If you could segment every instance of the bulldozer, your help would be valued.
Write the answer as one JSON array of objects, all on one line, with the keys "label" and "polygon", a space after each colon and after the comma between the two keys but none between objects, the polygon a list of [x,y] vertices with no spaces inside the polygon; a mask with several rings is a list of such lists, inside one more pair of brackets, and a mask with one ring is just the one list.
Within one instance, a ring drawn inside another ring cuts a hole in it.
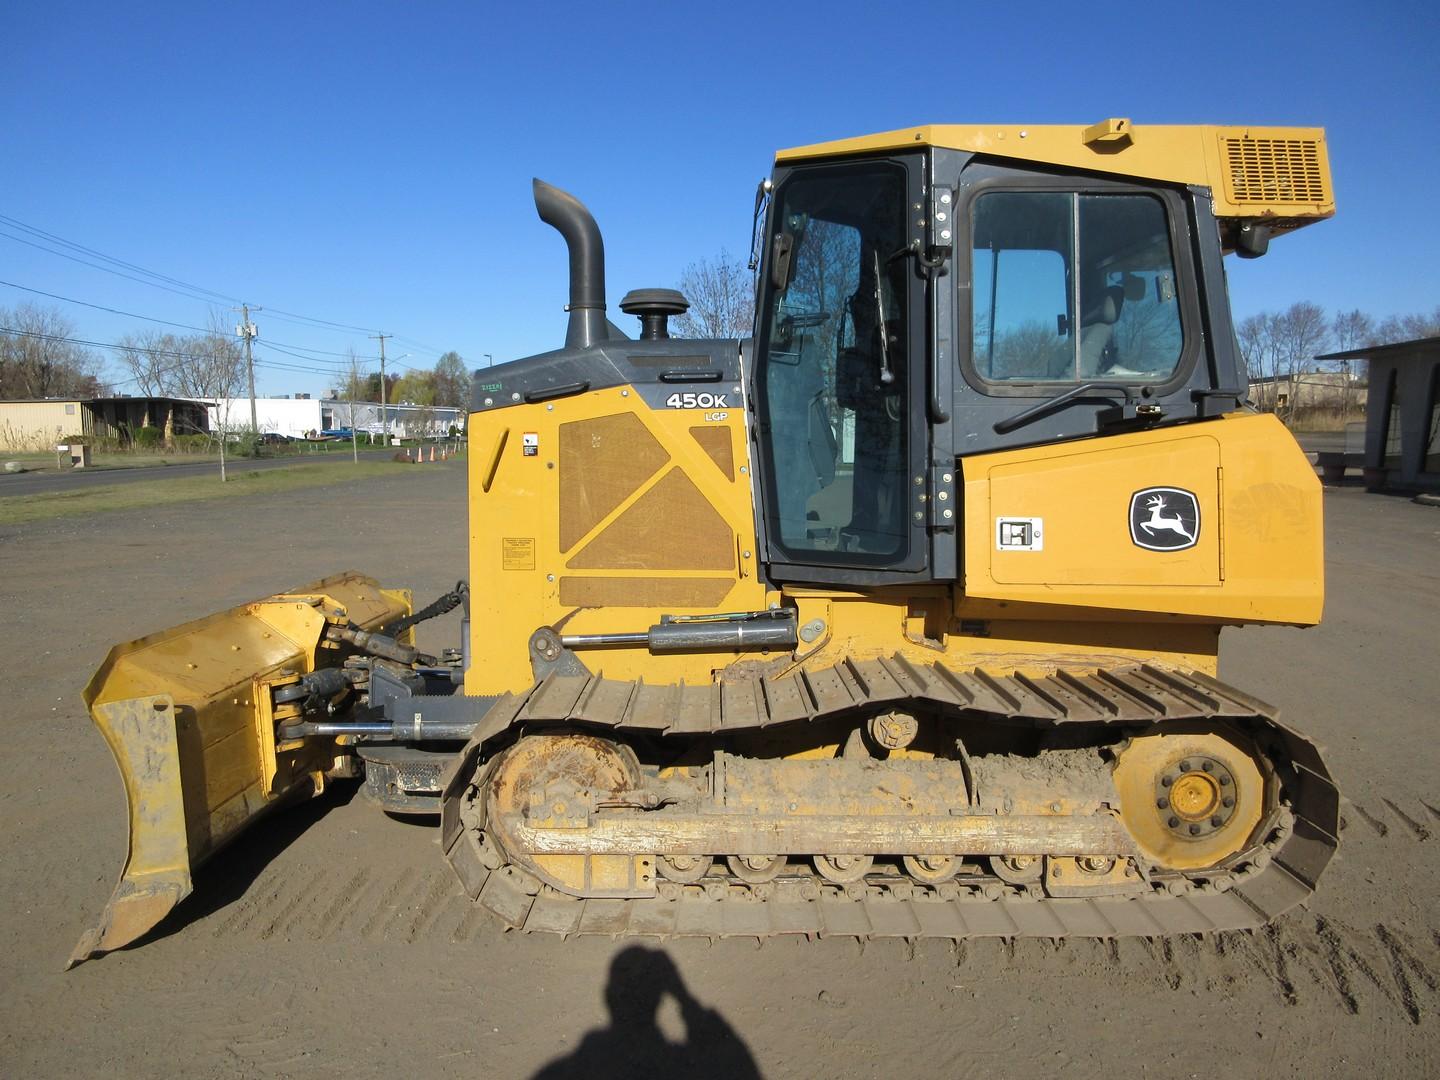
[{"label": "bulldozer", "polygon": [[[114,895],[71,963],[136,942],[192,891],[195,869],[265,815],[348,777],[385,813],[430,816],[462,889],[508,928],[550,934],[1114,938],[1259,928],[1308,899],[1338,844],[1338,794],[1316,746],[1262,701],[1216,678],[1222,628],[1318,623],[1323,603],[1322,488],[1282,424],[1247,405],[1247,372],[1230,317],[1223,256],[1260,257],[1272,241],[1335,212],[1323,129],[1137,125],[1119,117],[1084,126],[931,125],[783,150],[756,195],[752,239],[756,318],[748,339],[685,339],[669,333],[690,302],[674,289],[636,288],[620,301],[630,334],[607,317],[603,238],[579,200],[536,179],[535,207],[568,245],[569,318],[563,348],[476,371],[468,417],[469,581],[417,612],[409,592],[348,572],[115,647],[83,695],[118,764],[129,806],[129,855]],[[416,624],[460,608],[460,641],[434,654],[416,646]]]}]

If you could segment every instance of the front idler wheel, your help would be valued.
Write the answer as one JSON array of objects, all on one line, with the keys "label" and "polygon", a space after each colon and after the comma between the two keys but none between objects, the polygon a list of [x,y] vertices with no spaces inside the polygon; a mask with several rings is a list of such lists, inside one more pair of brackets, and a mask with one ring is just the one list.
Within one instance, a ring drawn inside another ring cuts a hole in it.
[{"label": "front idler wheel", "polygon": [[1214,867],[1250,846],[1259,823],[1276,800],[1273,770],[1245,736],[1227,729],[1217,731],[1177,730],[1134,737],[1121,751],[1114,767],[1114,782],[1121,801],[1121,817],[1142,854],[1159,869],[1192,870]]}]

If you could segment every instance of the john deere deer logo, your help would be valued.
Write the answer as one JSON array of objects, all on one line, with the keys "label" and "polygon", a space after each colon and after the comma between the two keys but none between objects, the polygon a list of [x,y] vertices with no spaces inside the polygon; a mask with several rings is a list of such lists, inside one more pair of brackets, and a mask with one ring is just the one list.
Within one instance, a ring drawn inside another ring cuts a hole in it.
[{"label": "john deere deer logo", "polygon": [[1129,518],[1131,539],[1138,546],[1152,551],[1173,552],[1193,547],[1198,541],[1200,522],[1198,500],[1194,494],[1183,489],[1164,487],[1143,489],[1132,495]]}]

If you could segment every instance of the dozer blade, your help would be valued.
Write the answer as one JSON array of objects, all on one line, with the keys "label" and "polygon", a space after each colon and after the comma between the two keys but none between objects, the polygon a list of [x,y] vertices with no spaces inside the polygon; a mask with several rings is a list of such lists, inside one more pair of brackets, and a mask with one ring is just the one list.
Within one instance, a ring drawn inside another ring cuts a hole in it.
[{"label": "dozer blade", "polygon": [[338,753],[335,738],[322,736],[276,742],[276,723],[298,712],[296,704],[274,705],[271,692],[320,667],[334,666],[346,653],[325,639],[326,626],[340,625],[372,630],[410,612],[409,590],[382,589],[373,579],[348,571],[297,589],[215,614],[114,647],[85,689],[84,698],[117,763],[128,803],[129,843],[123,872],[97,926],[83,935],[67,966],[124,946],[145,934],[192,891],[192,870],[262,813],[301,793],[321,790]]}]

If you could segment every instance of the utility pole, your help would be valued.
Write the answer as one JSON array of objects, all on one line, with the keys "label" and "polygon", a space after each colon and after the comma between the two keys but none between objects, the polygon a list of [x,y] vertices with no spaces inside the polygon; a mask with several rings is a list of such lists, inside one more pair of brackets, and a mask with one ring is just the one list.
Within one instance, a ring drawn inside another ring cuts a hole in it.
[{"label": "utility pole", "polygon": [[[244,339],[248,382],[252,434],[258,433],[258,425],[252,351],[252,341],[258,334],[258,329],[250,320],[251,308],[243,302],[239,310],[242,314],[242,323],[237,329],[237,334]],[[264,308],[256,307],[254,311],[259,312]]]},{"label": "utility pole", "polygon": [[382,332],[370,337],[379,341],[380,353],[380,399],[382,419],[382,429],[383,445],[388,448],[390,444],[389,439],[388,417],[386,407],[385,340],[394,335],[388,335]]}]

